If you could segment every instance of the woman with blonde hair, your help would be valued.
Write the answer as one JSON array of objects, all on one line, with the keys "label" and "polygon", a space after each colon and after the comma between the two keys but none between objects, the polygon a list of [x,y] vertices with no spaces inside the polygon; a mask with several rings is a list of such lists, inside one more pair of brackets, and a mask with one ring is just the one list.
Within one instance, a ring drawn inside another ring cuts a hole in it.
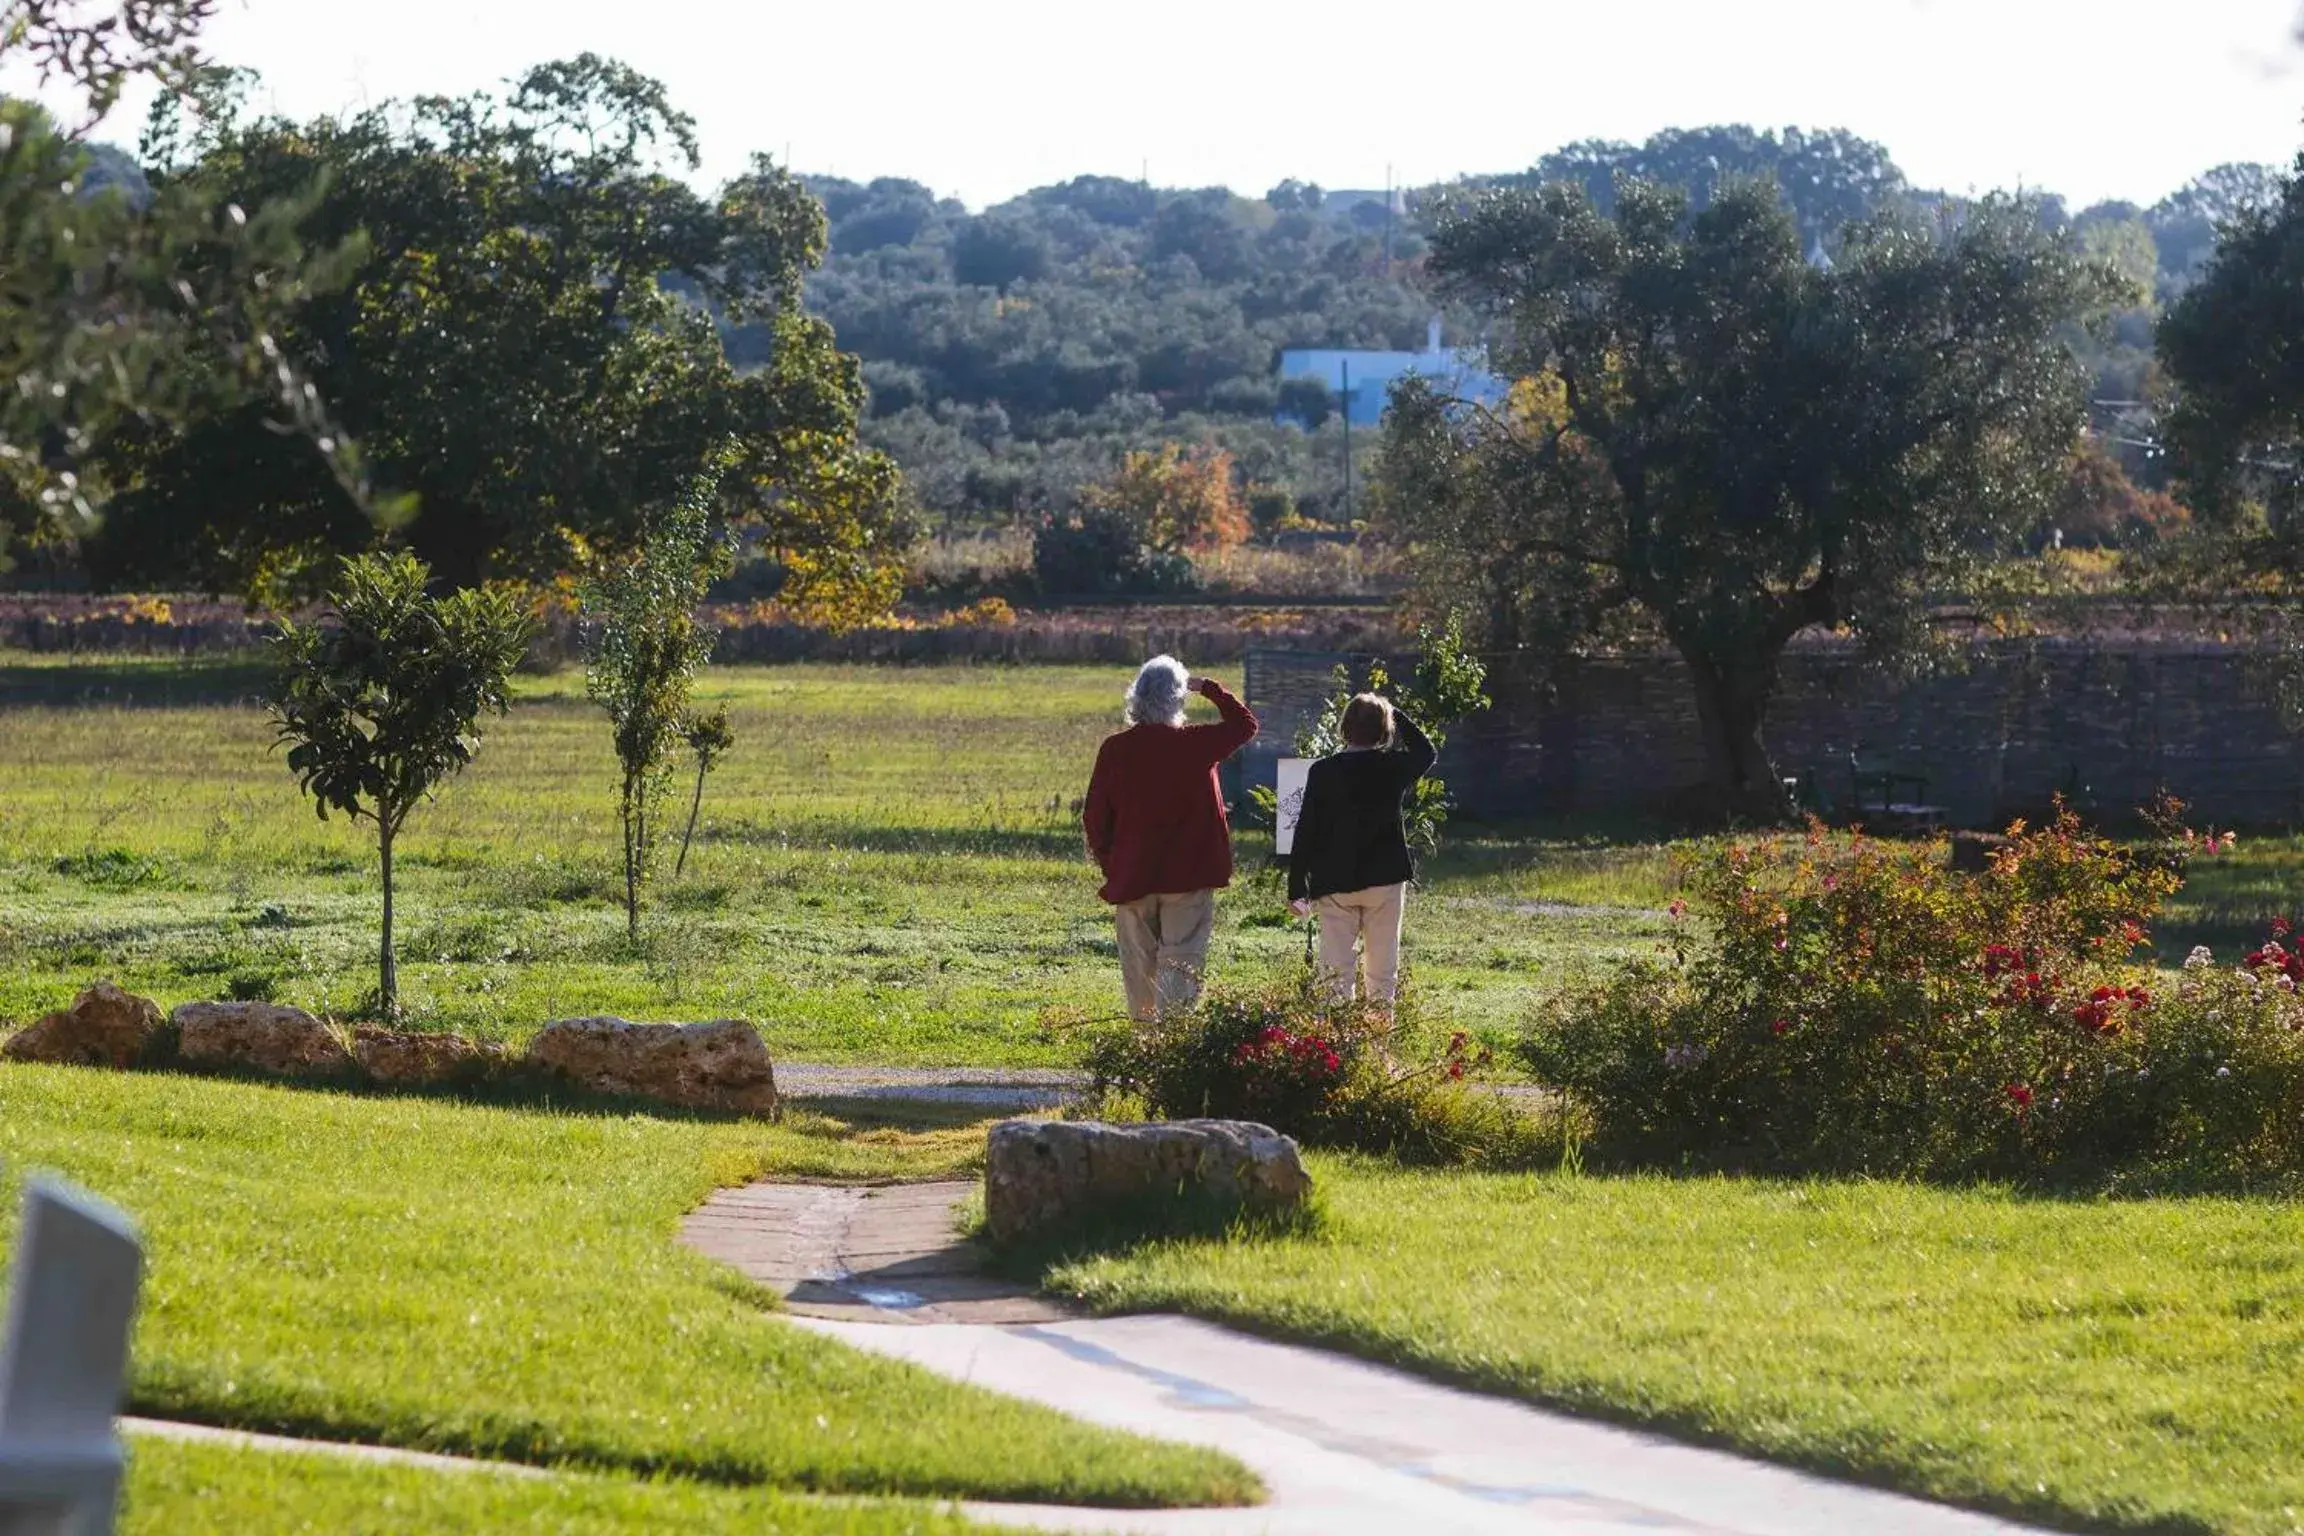
[{"label": "woman with blonde hair", "polygon": [[1289,895],[1298,915],[1317,910],[1319,917],[1319,979],[1332,1001],[1350,1001],[1356,972],[1365,969],[1360,994],[1370,1003],[1388,1009],[1396,994],[1405,887],[1414,874],[1403,823],[1404,798],[1433,766],[1437,753],[1429,738],[1406,713],[1379,695],[1364,692],[1350,700],[1339,723],[1344,749],[1317,760],[1309,767],[1289,859]]}]

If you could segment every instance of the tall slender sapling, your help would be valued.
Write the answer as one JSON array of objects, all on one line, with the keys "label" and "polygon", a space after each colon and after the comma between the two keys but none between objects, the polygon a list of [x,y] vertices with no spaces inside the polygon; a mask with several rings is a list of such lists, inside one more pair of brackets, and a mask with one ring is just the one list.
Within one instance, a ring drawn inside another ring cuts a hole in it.
[{"label": "tall slender sapling", "polygon": [[726,560],[714,527],[711,484],[699,481],[681,501],[660,512],[638,546],[610,563],[582,588],[582,606],[593,627],[587,678],[588,695],[609,715],[621,775],[619,807],[623,841],[624,898],[629,936],[638,939],[642,892],[653,868],[658,837],[657,814],[669,785],[674,757],[685,742],[694,680],[709,658],[716,636],[697,616],[709,582]]}]

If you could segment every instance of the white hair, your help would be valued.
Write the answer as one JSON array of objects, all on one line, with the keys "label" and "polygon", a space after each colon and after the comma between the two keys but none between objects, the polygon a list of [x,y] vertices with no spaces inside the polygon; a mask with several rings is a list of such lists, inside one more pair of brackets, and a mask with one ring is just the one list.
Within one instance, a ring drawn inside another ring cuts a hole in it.
[{"label": "white hair", "polygon": [[1163,654],[1150,659],[1140,668],[1127,694],[1124,718],[1129,725],[1152,723],[1179,725],[1183,723],[1189,675],[1185,667],[1173,657]]}]

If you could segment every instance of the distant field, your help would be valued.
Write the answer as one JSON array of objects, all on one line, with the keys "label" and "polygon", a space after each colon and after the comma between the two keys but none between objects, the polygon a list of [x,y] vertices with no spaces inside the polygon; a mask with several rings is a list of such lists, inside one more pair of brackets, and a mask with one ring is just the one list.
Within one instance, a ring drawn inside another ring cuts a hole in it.
[{"label": "distant field", "polygon": [[[402,990],[419,1022],[515,1039],[552,1017],[606,1011],[644,1019],[743,1015],[761,1022],[775,1051],[800,1059],[1047,1064],[1069,1052],[1042,1017],[1049,1009],[1110,1013],[1120,1005],[1112,938],[1073,811],[1099,738],[1113,727],[1126,669],[802,666],[716,668],[707,691],[730,706],[739,744],[708,790],[702,837],[681,883],[663,882],[641,944],[628,943],[618,908],[613,779],[605,728],[575,672],[524,680],[515,713],[492,730],[476,767],[417,815],[402,843]],[[356,1009],[373,980],[374,854],[364,829],[315,819],[272,747],[247,664],[126,658],[71,661],[0,653],[0,1021],[25,1022],[101,975],[173,1001],[251,990],[338,1014]],[[1541,988],[1659,936],[1672,875],[1660,841],[1463,827],[1410,906],[1407,947],[1416,984],[1463,1025],[1502,1032]],[[1221,902],[1214,963],[1220,980],[1285,975],[1304,953],[1272,879],[1252,879],[1269,843],[1242,835],[1243,878]]]}]

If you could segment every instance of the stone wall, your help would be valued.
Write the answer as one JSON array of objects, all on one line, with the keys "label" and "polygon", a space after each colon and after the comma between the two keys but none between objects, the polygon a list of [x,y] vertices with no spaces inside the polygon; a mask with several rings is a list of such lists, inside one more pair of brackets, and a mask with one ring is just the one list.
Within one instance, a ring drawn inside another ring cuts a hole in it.
[{"label": "stone wall", "polygon": [[[1864,667],[1850,649],[1824,642],[1788,652],[1765,740],[1780,772],[1812,775],[1827,797],[1848,797],[1852,751],[1870,765],[1925,777],[1927,801],[1946,806],[1958,823],[1989,826],[2013,814],[2037,814],[2058,792],[2103,815],[2123,814],[2165,788],[2189,803],[2198,822],[2260,826],[2304,823],[2304,740],[2284,726],[2253,651],[2218,644],[2145,640],[2119,643],[2043,642],[1985,648],[1962,670],[1898,683]],[[1689,684],[1676,657],[1644,655],[1572,663],[1550,689],[1496,684],[1497,707],[1456,729],[1441,769],[1466,813],[1482,816],[1657,811],[1702,775],[1701,749]],[[1270,782],[1271,763],[1319,708],[1341,655],[1253,651],[1247,659],[1249,701],[1265,722],[1246,772],[1250,782]]]}]

